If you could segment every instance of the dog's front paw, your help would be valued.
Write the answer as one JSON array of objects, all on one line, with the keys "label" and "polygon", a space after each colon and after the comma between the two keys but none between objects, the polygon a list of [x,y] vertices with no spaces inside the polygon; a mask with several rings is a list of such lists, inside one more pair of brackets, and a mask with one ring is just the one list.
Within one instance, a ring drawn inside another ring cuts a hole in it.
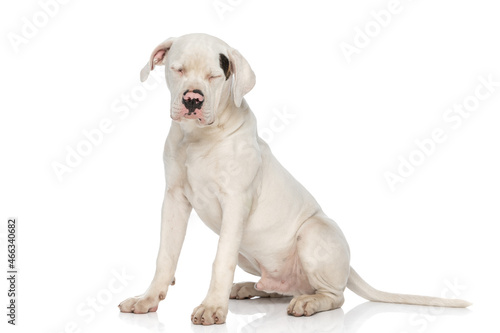
[{"label": "dog's front paw", "polygon": [[149,312],[157,312],[159,302],[165,298],[165,293],[160,292],[158,295],[149,295],[147,294],[139,296],[132,297],[125,300],[118,305],[121,312],[129,313],[142,314]]},{"label": "dog's front paw", "polygon": [[221,324],[225,323],[226,318],[228,310],[228,306],[221,306],[214,304],[215,305],[206,304],[202,304],[195,308],[191,316],[191,320],[193,324],[200,325],[206,325]]}]

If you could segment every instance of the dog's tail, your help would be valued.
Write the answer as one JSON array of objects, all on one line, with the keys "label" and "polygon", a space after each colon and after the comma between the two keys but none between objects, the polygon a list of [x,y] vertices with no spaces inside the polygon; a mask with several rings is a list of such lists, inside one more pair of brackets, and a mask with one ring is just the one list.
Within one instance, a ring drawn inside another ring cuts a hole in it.
[{"label": "dog's tail", "polygon": [[434,297],[413,295],[384,292],[376,289],[371,286],[360,277],[351,266],[349,278],[347,282],[347,287],[356,294],[368,300],[372,301],[390,303],[432,306],[447,307],[464,308],[469,306],[473,303],[458,299],[450,299]]}]

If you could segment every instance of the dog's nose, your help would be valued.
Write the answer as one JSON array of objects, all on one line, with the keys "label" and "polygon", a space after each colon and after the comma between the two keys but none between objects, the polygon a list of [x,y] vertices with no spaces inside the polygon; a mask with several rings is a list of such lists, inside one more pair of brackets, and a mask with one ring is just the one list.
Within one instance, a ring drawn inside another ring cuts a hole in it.
[{"label": "dog's nose", "polygon": [[191,115],[191,113],[195,112],[196,109],[201,109],[204,100],[204,96],[202,92],[202,91],[196,89],[191,91],[190,90],[186,90],[183,94],[182,102],[183,104],[189,111],[188,115]]}]

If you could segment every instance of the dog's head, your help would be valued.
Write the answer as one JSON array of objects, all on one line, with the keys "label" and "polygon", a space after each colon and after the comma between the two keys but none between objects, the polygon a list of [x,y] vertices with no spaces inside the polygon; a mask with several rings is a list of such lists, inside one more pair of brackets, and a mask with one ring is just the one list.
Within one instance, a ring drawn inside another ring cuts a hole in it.
[{"label": "dog's head", "polygon": [[217,119],[218,114],[222,109],[226,108],[228,103],[233,103],[237,107],[241,106],[244,95],[250,91],[255,84],[255,75],[248,63],[240,53],[216,37],[204,34],[190,34],[175,38],[169,38],[156,47],[152,53],[148,62],[141,72],[141,81],[145,81],[151,70],[160,65],[164,65],[167,85],[171,93],[171,118],[178,122],[194,122],[200,127],[212,125]]}]

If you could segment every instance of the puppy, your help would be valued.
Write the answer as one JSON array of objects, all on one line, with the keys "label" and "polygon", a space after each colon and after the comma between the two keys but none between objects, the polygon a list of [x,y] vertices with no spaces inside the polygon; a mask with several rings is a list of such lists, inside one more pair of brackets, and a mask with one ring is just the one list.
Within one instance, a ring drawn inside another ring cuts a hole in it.
[{"label": "puppy", "polygon": [[[294,296],[288,307],[288,314],[296,316],[309,316],[318,312],[339,308],[344,302],[343,292],[347,287],[362,297],[372,301],[454,307],[465,307],[471,304],[462,300],[388,293],[377,290],[366,283],[350,266],[349,247],[339,226],[325,214],[310,193],[288,173],[272,154],[270,148],[257,134],[256,118],[243,97],[255,86],[255,75],[245,58],[237,51],[219,39],[205,34],[191,34],[176,38],[169,38],[154,49],[148,62],[141,72],[141,80],[145,81],[155,66],[164,66],[167,85],[171,93],[170,114],[173,121],[164,147],[164,157],[166,184],[161,219],[161,240],[153,281],[145,293],[125,300],[118,306],[122,312],[144,313],[157,310],[159,302],[166,297],[168,286],[174,283],[174,276],[190,213],[194,209],[207,226],[220,236],[209,289],[205,299],[194,310],[191,317],[194,324],[212,325],[225,323],[230,298]],[[249,273],[260,277],[260,281],[232,284],[236,265]]]}]

